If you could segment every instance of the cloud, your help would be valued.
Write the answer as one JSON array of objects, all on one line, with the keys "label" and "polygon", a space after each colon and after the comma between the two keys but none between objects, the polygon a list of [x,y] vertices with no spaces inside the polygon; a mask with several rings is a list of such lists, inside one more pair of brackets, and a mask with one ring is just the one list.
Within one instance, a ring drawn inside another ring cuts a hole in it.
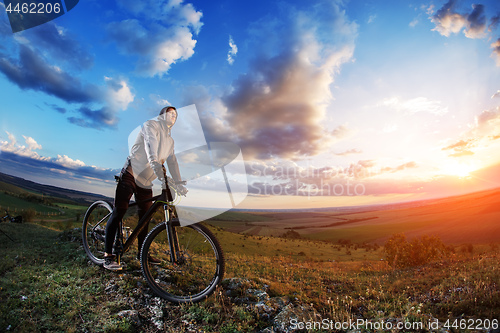
[{"label": "cloud", "polygon": [[495,60],[498,67],[499,66],[500,68],[500,38],[495,41],[495,42],[491,44],[491,48],[493,49],[492,56]]},{"label": "cloud", "polygon": [[485,6],[481,4],[472,4],[472,12],[463,14],[458,13],[457,8],[457,0],[449,0],[442,8],[438,10],[436,14],[432,16],[431,20],[436,26],[432,31],[437,31],[442,35],[448,37],[453,33],[458,33],[463,29],[466,37],[474,39],[478,39],[486,37],[487,25],[487,19],[485,13]]},{"label": "cloud", "polygon": [[116,79],[108,77],[104,77],[105,87],[102,88],[103,92],[101,104],[105,105],[99,108],[92,108],[86,105],[83,105],[76,110],[77,115],[68,117],[68,121],[73,124],[83,127],[92,128],[101,130],[105,128],[115,128],[118,122],[118,112],[127,109],[129,104],[133,101],[135,96],[125,79]]},{"label": "cloud", "polygon": [[27,149],[29,150],[42,149],[42,146],[35,141],[32,137],[27,137],[23,135],[23,139],[24,138],[27,145],[28,145]]},{"label": "cloud", "polygon": [[467,28],[464,32],[466,37],[476,39],[484,38],[486,35],[487,23],[487,19],[484,13],[484,6],[480,4],[475,4],[472,6],[473,10],[468,16],[467,19]]},{"label": "cloud", "polygon": [[331,136],[338,140],[341,140],[346,138],[350,136],[355,132],[346,125],[341,125],[332,130],[331,132]]},{"label": "cloud", "polygon": [[6,132],[8,136],[8,141],[0,141],[0,164],[2,167],[2,172],[6,171],[10,173],[22,176],[24,174],[36,175],[44,179],[48,177],[52,174],[57,173],[57,177],[63,177],[74,180],[79,180],[82,178],[89,178],[98,180],[102,182],[112,182],[113,176],[120,170],[98,168],[98,167],[86,165],[83,161],[77,159],[73,159],[66,155],[57,154],[57,158],[42,156],[34,150],[42,149],[41,145],[37,143],[34,138],[22,135],[27,145],[20,145],[12,133]]},{"label": "cloud", "polygon": [[491,109],[482,111],[480,114],[475,117],[475,126],[480,129],[481,129],[490,124],[500,119],[500,107],[498,107]]},{"label": "cloud", "polygon": [[236,55],[238,51],[237,45],[234,42],[231,35],[230,37],[229,35],[229,46],[230,48],[227,55],[227,60],[230,65],[232,65],[234,62],[234,58]]},{"label": "cloud", "polygon": [[185,4],[181,1],[150,1],[128,1],[118,2],[123,9],[136,17],[109,23],[106,28],[107,34],[123,53],[137,56],[136,70],[139,74],[147,76],[163,75],[167,73],[171,66],[177,62],[190,58],[194,53],[194,48],[197,42],[193,37],[193,33],[198,34],[203,24],[201,21],[202,13],[195,10],[192,4]]},{"label": "cloud", "polygon": [[[134,98],[131,88],[125,79],[104,77],[104,84],[100,86],[82,81],[79,77],[73,74],[72,70],[88,69],[93,63],[93,57],[81,47],[77,41],[70,37],[68,33],[50,21],[49,23],[45,24],[9,37],[6,44],[10,49],[9,55],[5,52],[8,48],[0,48],[0,73],[4,74],[8,80],[17,85],[20,89],[38,91],[57,98],[69,104],[81,104],[77,109],[77,115],[69,115],[67,120],[76,125],[101,129],[107,127],[114,127],[118,121],[117,113],[127,108]],[[67,108],[53,104],[45,104],[63,115],[69,112]],[[58,63],[57,67],[51,63]],[[96,109],[91,113],[91,108]]]},{"label": "cloud", "polygon": [[250,182],[249,193],[256,195],[291,195],[346,196],[353,195],[355,187],[357,192],[368,195],[374,195],[392,193],[415,193],[416,189],[413,185],[408,187],[408,183],[395,180],[393,174],[402,171],[419,167],[413,160],[393,167],[377,167],[377,162],[373,160],[361,160],[346,167],[334,166],[315,167],[311,166],[301,166],[291,161],[255,161],[246,163],[247,173],[251,179],[256,179]]},{"label": "cloud", "polygon": [[250,61],[248,73],[240,75],[233,83],[231,91],[222,97],[222,101],[227,110],[224,120],[237,137],[238,142],[247,158],[269,159],[275,157],[294,159],[315,155],[326,149],[335,135],[323,127],[326,110],[326,106],[332,99],[329,87],[334,80],[334,75],[341,65],[352,58],[357,27],[354,23],[348,22],[342,9],[335,3],[321,3],[306,11],[299,11],[288,7],[281,19],[266,17],[251,26],[252,42],[256,44],[257,55]]},{"label": "cloud", "polygon": [[62,63],[69,65],[74,69],[88,69],[92,67],[94,62],[93,56],[63,28],[57,25],[52,22],[48,22],[39,26],[35,29],[29,29],[16,34],[16,39],[21,43],[25,42],[29,45],[36,45],[37,50],[47,58],[55,59],[59,64]]},{"label": "cloud", "polygon": [[0,53],[0,70],[10,81],[18,86],[22,89],[28,89],[43,92],[61,99],[69,103],[85,103],[94,101],[100,95],[97,87],[90,84],[84,84],[78,79],[65,72],[58,67],[50,65],[39,54],[35,52],[29,47],[21,44],[19,47],[19,59],[14,59],[4,54]]},{"label": "cloud", "polygon": [[80,160],[76,160],[72,159],[66,155],[59,155],[58,153],[57,158],[54,162],[67,168],[72,168],[72,169],[85,166],[85,163]]},{"label": "cloud", "polygon": [[343,152],[339,153],[335,153],[335,155],[342,156],[346,156],[354,154],[358,154],[362,153],[362,150],[358,149],[350,149],[348,150],[347,150]]},{"label": "cloud", "polygon": [[13,134],[6,131],[8,137],[8,141],[0,141],[0,152],[8,152],[13,153],[20,156],[27,157],[37,160],[47,160],[47,158],[42,157],[34,150],[38,150],[43,147],[35,141],[32,137],[22,136],[25,140],[26,145],[20,145]]},{"label": "cloud", "polygon": [[83,127],[98,129],[102,129],[107,127],[112,129],[117,124],[118,120],[115,111],[107,107],[103,107],[99,109],[94,110],[86,106],[83,106],[76,110],[79,116],[74,116],[68,117],[68,121],[73,124]]},{"label": "cloud", "polygon": [[[473,39],[480,39],[491,38],[490,34],[496,29],[500,20],[500,15],[498,14],[490,19],[490,23],[488,26],[488,19],[485,14],[485,6],[481,4],[473,4],[471,13],[459,13],[457,7],[457,0],[450,0],[430,18],[435,25],[433,31],[437,31],[442,35],[448,37],[452,34],[456,34],[463,30],[466,37]],[[500,66],[500,39],[490,45],[493,50],[492,55],[496,60],[498,66]]]},{"label": "cloud", "polygon": [[471,143],[471,140],[466,140],[468,141],[462,140],[442,148],[442,150],[462,150],[465,148],[469,147]]},{"label": "cloud", "polygon": [[110,77],[105,77],[107,88],[107,92],[105,96],[106,101],[108,106],[113,110],[126,110],[131,102],[133,102],[135,96],[132,92],[127,82],[123,79],[114,79]]},{"label": "cloud", "polygon": [[436,14],[432,16],[431,20],[436,26],[432,31],[437,31],[442,35],[447,37],[451,35],[450,34],[459,32],[465,27],[467,20],[466,16],[463,15],[456,12],[456,0],[450,0],[440,9],[438,10]]},{"label": "cloud", "polygon": [[[45,102],[44,104],[50,108],[62,114],[65,114],[67,111],[67,109],[59,106],[55,104],[50,104]],[[40,109],[42,109],[41,107]]]},{"label": "cloud", "polygon": [[469,139],[466,140],[460,140],[454,143],[449,145],[442,148],[443,151],[451,150],[453,152],[448,155],[451,157],[460,157],[474,155],[474,152],[470,149],[477,145],[477,140]]},{"label": "cloud", "polygon": [[407,100],[401,100],[399,97],[385,98],[378,106],[385,106],[390,107],[398,111],[413,114],[421,112],[425,112],[437,115],[445,115],[448,111],[448,107],[443,107],[440,101],[432,101],[425,97],[419,97]]}]

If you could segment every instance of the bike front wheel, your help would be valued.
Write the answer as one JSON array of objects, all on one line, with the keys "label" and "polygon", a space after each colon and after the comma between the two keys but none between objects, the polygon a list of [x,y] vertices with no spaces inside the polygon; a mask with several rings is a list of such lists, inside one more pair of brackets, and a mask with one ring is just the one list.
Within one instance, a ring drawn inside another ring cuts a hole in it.
[{"label": "bike front wheel", "polygon": [[213,293],[218,284],[222,281],[224,270],[224,257],[222,249],[218,241],[211,231],[201,224],[197,224],[181,227],[176,219],[168,223],[172,223],[172,230],[177,240],[173,246],[175,255],[171,256],[171,248],[167,232],[167,222],[158,225],[148,234],[141,251],[141,265],[145,278],[150,286],[157,295],[173,303],[196,302],[203,300]]},{"label": "bike front wheel", "polygon": [[105,239],[106,225],[112,212],[112,208],[110,204],[104,201],[95,201],[88,209],[83,220],[82,231],[82,236],[83,246],[89,258],[96,264],[101,265],[104,263],[105,246]]}]

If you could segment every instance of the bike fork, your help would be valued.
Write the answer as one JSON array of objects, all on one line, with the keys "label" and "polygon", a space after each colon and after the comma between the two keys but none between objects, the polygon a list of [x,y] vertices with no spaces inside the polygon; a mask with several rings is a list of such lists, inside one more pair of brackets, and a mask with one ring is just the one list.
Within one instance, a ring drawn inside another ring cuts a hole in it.
[{"label": "bike fork", "polygon": [[171,261],[172,263],[176,263],[177,261],[177,255],[179,251],[177,234],[175,230],[172,222],[170,219],[170,212],[167,205],[164,206],[165,212],[166,226],[167,236],[168,238]]}]

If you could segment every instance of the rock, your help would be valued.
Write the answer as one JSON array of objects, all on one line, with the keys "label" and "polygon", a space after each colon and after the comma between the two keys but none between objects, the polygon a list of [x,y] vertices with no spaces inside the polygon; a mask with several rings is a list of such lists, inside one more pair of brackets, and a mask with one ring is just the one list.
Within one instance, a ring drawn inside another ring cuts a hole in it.
[{"label": "rock", "polygon": [[151,299],[151,303],[147,308],[151,316],[150,318],[151,322],[155,325],[158,330],[162,330],[164,329],[163,312],[161,305],[161,300],[159,297],[155,297]]},{"label": "rock", "polygon": [[311,306],[305,305],[298,305],[289,304],[284,308],[283,308],[279,314],[274,318],[273,323],[273,331],[281,333],[288,333],[298,331],[300,327],[296,324],[303,323],[304,325],[308,322],[321,322],[322,318],[320,314]]},{"label": "rock", "polygon": [[105,288],[105,292],[107,293],[111,293],[117,291],[118,289],[118,285],[114,284],[110,285]]},{"label": "rock", "polygon": [[122,310],[124,311],[120,311],[117,315],[122,318],[126,318],[130,320],[130,321],[134,323],[134,325],[139,326],[141,323],[139,318],[139,314],[137,310]]}]

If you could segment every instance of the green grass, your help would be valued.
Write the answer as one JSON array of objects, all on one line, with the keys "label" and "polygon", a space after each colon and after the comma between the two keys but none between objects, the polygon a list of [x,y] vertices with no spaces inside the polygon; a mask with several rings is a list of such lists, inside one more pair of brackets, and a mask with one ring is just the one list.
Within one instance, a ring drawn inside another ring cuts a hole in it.
[{"label": "green grass", "polygon": [[356,240],[357,243],[370,242],[381,238],[388,237],[392,234],[412,231],[421,229],[436,222],[433,221],[424,221],[422,222],[387,224],[368,225],[346,228],[340,228],[333,230],[326,229],[325,231],[318,233],[305,235],[305,237],[318,240],[327,239],[335,242],[342,239]]},{"label": "green grass", "polygon": [[[454,254],[444,260],[406,269],[395,269],[379,259],[383,254],[382,248],[367,251],[354,245],[336,246],[324,242],[238,235],[214,228],[226,254],[226,278],[238,278],[247,281],[237,290],[229,289],[227,281],[206,302],[176,306],[155,298],[143,278],[134,252],[127,255],[124,260],[128,265],[126,270],[120,274],[109,272],[89,263],[80,243],[80,234],[78,230],[60,231],[34,224],[22,224],[0,223],[0,229],[17,241],[13,242],[0,232],[0,331],[31,332],[155,332],[159,330],[167,332],[255,332],[271,326],[278,312],[266,312],[255,305],[258,299],[247,294],[249,289],[265,290],[270,298],[261,303],[272,308],[280,302],[294,306],[311,308],[323,318],[335,321],[345,321],[351,319],[427,321],[431,318],[437,318],[443,323],[446,319],[463,318],[498,319],[500,314],[500,255],[496,246],[474,246],[470,252],[457,248]],[[118,316],[121,310],[136,310],[140,322]],[[163,326],[160,330],[155,322],[159,317]]]},{"label": "green grass", "polygon": [[[44,205],[38,203],[30,202],[26,201],[21,198],[4,193],[0,191],[0,206],[2,210],[8,210],[11,215],[17,215],[23,210],[33,209],[38,212],[47,213],[59,213],[59,210],[57,208]],[[4,211],[1,212],[4,213]]]}]

